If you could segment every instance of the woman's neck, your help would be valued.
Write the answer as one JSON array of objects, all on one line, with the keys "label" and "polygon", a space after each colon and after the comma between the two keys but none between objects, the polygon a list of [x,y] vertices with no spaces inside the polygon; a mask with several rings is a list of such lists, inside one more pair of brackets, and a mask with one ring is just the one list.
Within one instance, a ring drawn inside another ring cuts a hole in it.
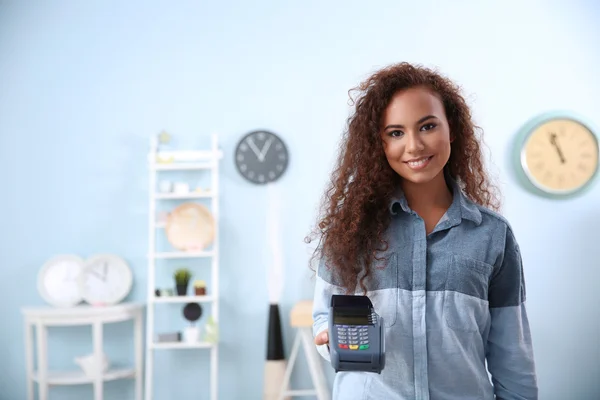
[{"label": "woman's neck", "polygon": [[426,183],[416,183],[402,180],[402,188],[410,208],[416,212],[424,218],[433,212],[437,214],[437,210],[443,209],[445,211],[450,207],[453,198],[453,194],[448,187],[445,180],[444,173],[440,172],[434,179]]}]

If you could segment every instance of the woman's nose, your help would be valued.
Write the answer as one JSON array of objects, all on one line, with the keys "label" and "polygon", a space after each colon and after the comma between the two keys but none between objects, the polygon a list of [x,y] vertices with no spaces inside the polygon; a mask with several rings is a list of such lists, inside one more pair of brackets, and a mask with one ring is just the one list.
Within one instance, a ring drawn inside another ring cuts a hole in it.
[{"label": "woman's nose", "polygon": [[407,138],[408,139],[407,144],[406,151],[410,153],[417,153],[423,150],[424,149],[424,145],[419,135],[418,134],[410,133]]}]

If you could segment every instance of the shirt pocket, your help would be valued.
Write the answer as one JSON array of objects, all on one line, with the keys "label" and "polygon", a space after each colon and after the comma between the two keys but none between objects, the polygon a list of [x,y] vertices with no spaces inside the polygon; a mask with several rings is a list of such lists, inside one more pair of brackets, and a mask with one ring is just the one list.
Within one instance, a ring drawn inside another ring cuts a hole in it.
[{"label": "shirt pocket", "polygon": [[383,320],[383,326],[387,328],[394,326],[396,324],[399,292],[398,287],[398,271],[397,260],[398,258],[396,253],[392,253],[384,260],[374,262],[371,269],[371,279],[367,286],[367,295],[371,301],[375,311]]},{"label": "shirt pocket", "polygon": [[482,332],[489,312],[488,292],[490,279],[494,266],[481,261],[458,255],[452,255],[447,274],[444,297],[444,314],[446,323],[452,330],[467,332]]}]

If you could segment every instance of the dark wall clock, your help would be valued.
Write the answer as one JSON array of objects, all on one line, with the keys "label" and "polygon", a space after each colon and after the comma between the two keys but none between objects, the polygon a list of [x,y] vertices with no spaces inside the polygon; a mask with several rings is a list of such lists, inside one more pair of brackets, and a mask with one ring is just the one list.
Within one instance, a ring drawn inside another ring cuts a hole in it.
[{"label": "dark wall clock", "polygon": [[287,148],[282,139],[274,133],[263,130],[258,130],[246,134],[238,143],[235,152],[235,163],[238,171],[244,178],[253,183],[258,184],[265,184],[278,180],[287,169],[289,156]]}]

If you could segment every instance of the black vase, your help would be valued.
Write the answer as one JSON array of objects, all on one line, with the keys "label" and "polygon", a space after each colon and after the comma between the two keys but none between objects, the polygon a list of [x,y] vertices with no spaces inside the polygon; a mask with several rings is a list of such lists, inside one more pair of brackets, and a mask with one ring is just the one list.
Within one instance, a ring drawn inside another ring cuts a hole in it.
[{"label": "black vase", "polygon": [[285,360],[283,345],[283,340],[280,315],[278,304],[270,304],[269,310],[267,336],[267,353],[266,358],[268,361],[277,360]]},{"label": "black vase", "polygon": [[188,295],[187,294],[188,284],[176,284],[176,289],[177,295],[182,296]]}]

